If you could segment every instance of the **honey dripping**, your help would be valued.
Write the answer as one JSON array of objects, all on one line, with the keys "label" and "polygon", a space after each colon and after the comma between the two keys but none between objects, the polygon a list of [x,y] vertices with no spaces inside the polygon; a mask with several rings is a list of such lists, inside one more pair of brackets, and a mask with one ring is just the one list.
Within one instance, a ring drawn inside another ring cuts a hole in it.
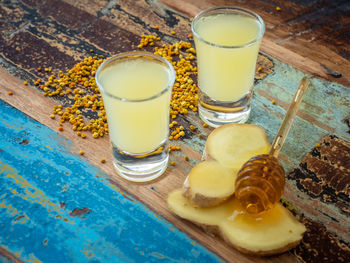
[{"label": "honey dripping", "polygon": [[310,83],[310,82],[305,76],[301,81],[291,103],[284,119],[276,136],[268,154],[254,156],[245,163],[239,171],[237,177],[235,184],[235,195],[243,208],[248,214],[255,215],[259,215],[272,208],[280,199],[284,192],[285,180],[285,173],[283,167],[280,163],[277,158],[280,151],[290,129],[300,105],[302,98]]}]

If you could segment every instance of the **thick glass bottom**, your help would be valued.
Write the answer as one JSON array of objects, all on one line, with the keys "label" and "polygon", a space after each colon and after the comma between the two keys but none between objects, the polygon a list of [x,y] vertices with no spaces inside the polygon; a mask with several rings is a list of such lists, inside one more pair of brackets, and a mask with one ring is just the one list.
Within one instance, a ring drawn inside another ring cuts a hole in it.
[{"label": "thick glass bottom", "polygon": [[206,123],[210,126],[215,128],[229,123],[243,123],[247,121],[249,117],[251,109],[251,104],[252,92],[247,93],[246,95],[239,100],[234,102],[223,102],[214,100],[210,98],[206,95],[199,91],[199,104],[198,109],[200,118]]},{"label": "thick glass bottom", "polygon": [[114,158],[113,162],[116,170],[120,176],[127,180],[135,182],[147,182],[155,179],[163,174],[167,167],[169,157],[168,148],[168,144],[169,143],[165,142],[155,150],[151,152],[140,154],[132,154],[122,151],[112,144]]}]

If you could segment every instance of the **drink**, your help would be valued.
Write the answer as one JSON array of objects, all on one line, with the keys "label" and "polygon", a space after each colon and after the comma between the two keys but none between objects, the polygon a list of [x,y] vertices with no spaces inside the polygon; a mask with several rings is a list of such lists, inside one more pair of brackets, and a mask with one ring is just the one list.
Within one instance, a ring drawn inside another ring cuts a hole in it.
[{"label": "drink", "polygon": [[193,21],[192,26],[197,53],[198,75],[198,79],[200,92],[199,96],[200,102],[199,109],[199,113],[202,119],[210,125],[216,127],[226,123],[235,122],[245,122],[249,116],[256,61],[262,36],[264,32],[264,24],[260,17],[248,11],[236,8],[224,7],[207,10],[199,14]]},{"label": "drink", "polygon": [[106,111],[108,120],[110,135],[114,156],[114,163],[119,173],[124,177],[133,181],[144,181],[153,179],[159,176],[166,168],[168,159],[167,145],[169,118],[169,109],[171,90],[174,80],[174,72],[172,66],[163,58],[143,52],[135,52],[133,53],[127,53],[114,57],[103,63],[98,71],[96,78],[98,85],[102,92],[104,104]]},{"label": "drink", "polygon": [[118,145],[121,150],[130,153],[145,153],[150,152],[157,148],[167,137],[168,133],[169,115],[169,92],[163,94],[154,100],[138,102],[129,101],[146,99],[159,93],[166,87],[169,80],[169,71],[163,65],[145,60],[128,60],[110,66],[103,71],[100,76],[100,82],[104,87],[105,91],[114,96],[128,99],[128,101],[117,100],[111,96],[103,96],[104,102],[107,113],[111,140],[113,144]]},{"label": "drink", "polygon": [[[260,40],[251,45],[246,47],[235,49],[214,47],[204,42],[200,41],[196,38],[196,47],[198,55],[198,68],[200,76],[200,86],[202,91],[207,95],[217,101],[229,102],[238,100],[248,93],[253,84],[255,69],[255,65],[259,48]],[[226,46],[240,46],[254,40],[258,34],[259,30],[259,24],[253,18],[235,14],[216,15],[208,17],[198,25],[198,34],[205,40],[214,44]]]}]

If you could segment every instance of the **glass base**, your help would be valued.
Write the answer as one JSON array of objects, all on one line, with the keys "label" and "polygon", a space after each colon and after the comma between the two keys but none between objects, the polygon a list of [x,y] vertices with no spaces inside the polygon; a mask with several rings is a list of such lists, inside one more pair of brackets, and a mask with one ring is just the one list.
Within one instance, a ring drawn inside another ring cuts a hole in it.
[{"label": "glass base", "polygon": [[164,143],[156,150],[148,153],[140,154],[133,154],[127,153],[117,148],[116,146],[112,144],[114,158],[113,162],[116,170],[120,176],[127,180],[135,182],[147,182],[153,180],[162,175],[165,171],[167,167],[169,158],[168,147],[168,143]]},{"label": "glass base", "polygon": [[251,104],[252,92],[247,93],[246,95],[239,100],[234,102],[224,102],[213,100],[203,93],[199,92],[199,100],[198,110],[200,118],[206,123],[210,126],[215,128],[229,123],[245,123],[248,119],[250,114],[251,108]]}]

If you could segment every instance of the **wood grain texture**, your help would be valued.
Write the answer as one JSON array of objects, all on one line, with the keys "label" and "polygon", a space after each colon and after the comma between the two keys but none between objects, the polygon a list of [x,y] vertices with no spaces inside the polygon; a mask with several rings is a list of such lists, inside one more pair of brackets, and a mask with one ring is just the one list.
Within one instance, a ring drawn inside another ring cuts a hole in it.
[{"label": "wood grain texture", "polygon": [[[158,33],[166,44],[185,39],[190,31],[190,20],[181,14],[171,11],[158,1],[72,1],[39,1],[24,0],[4,3],[0,7],[0,27],[2,31],[0,38],[0,66],[5,69],[0,69],[0,98],[53,130],[57,130],[57,122],[48,117],[54,105],[63,102],[58,98],[50,99],[43,96],[39,88],[32,85],[26,86],[22,84],[25,79],[32,83],[36,78],[46,79],[48,75],[44,72],[37,72],[37,67],[52,67],[54,72],[67,69],[86,56],[95,55],[109,56],[122,51],[135,49],[142,33]],[[269,258],[259,258],[246,256],[233,249],[216,237],[209,236],[192,224],[182,220],[170,213],[165,202],[165,196],[172,190],[181,186],[184,179],[190,168],[200,160],[206,137],[212,129],[203,127],[196,113],[180,117],[178,121],[185,127],[188,135],[184,140],[175,143],[183,148],[181,152],[173,152],[170,159],[176,162],[176,166],[170,166],[163,176],[150,184],[134,184],[123,180],[114,172],[108,137],[104,137],[97,140],[79,138],[66,124],[62,135],[73,142],[69,151],[77,153],[81,150],[85,151],[84,159],[110,176],[107,180],[113,185],[132,195],[186,233],[229,262],[294,262],[298,259],[291,253]],[[296,168],[304,155],[308,152],[328,134],[335,134],[344,140],[350,140],[349,129],[344,120],[349,117],[349,89],[343,86],[318,79],[312,79],[314,87],[313,94],[306,97],[291,133],[281,154],[281,158],[288,172]],[[253,102],[254,109],[249,122],[261,125],[266,129],[269,139],[273,138],[282,119],[298,82],[305,74],[295,69],[297,68],[309,73],[331,79],[320,66],[320,62],[287,49],[271,40],[263,45],[263,51],[282,61],[293,64],[295,68],[274,60],[274,73],[263,81],[258,81]],[[337,221],[348,222],[348,219],[330,204],[319,202],[296,187],[294,179],[290,179],[287,185],[285,197],[301,211],[305,211],[305,216],[326,225],[328,230],[349,243],[349,229],[339,228]],[[196,1],[190,2],[178,1],[178,6],[185,3],[186,7],[180,10],[189,10],[188,15],[195,14]],[[198,132],[204,135],[204,139],[200,139],[188,129],[189,124],[195,125]],[[266,13],[274,13],[269,9],[272,5],[268,2],[262,9]],[[106,164],[99,163],[102,157],[106,158]],[[6,94],[10,90],[14,92],[13,97]],[[169,33],[173,30],[177,33],[174,37]],[[159,25],[160,31],[154,29],[155,25]],[[276,105],[271,105],[271,100],[276,100]],[[209,1],[203,1],[202,8]],[[316,202],[318,210],[313,211]],[[189,156],[189,161],[185,161],[185,156]]]},{"label": "wood grain texture", "polygon": [[10,259],[10,252],[25,262],[138,262],[157,262],[163,258],[172,263],[183,259],[187,262],[222,262],[222,259],[180,231],[173,225],[112,183],[107,175],[81,158],[76,152],[71,151],[72,142],[0,100],[0,132],[3,136],[0,142],[0,215],[0,253]]},{"label": "wood grain texture", "polygon": [[[206,0],[177,1],[165,0],[159,0],[163,3],[173,9],[192,18],[202,10],[216,6],[236,6],[248,9],[257,13],[262,17],[266,24],[266,31],[261,46],[261,50],[265,53],[293,66],[305,72],[333,81],[338,82],[350,87],[350,49],[348,44],[349,40],[350,28],[349,18],[350,10],[350,5],[348,1],[297,1],[270,1],[260,0],[256,1]],[[276,7],[280,7],[281,11],[277,11]],[[343,76],[338,78],[337,72]]]},{"label": "wood grain texture", "polygon": [[[99,167],[105,172],[111,176],[110,183],[132,194],[139,200],[147,204],[158,213],[162,215],[171,222],[190,235],[227,260],[232,257],[236,258],[238,262],[255,262],[257,258],[248,258],[229,247],[216,238],[206,235],[202,231],[192,224],[179,219],[169,212],[164,200],[166,194],[172,190],[181,186],[187,172],[200,158],[202,149],[204,145],[204,141],[197,141],[197,146],[187,141],[178,142],[182,149],[182,153],[172,154],[171,158],[177,162],[175,167],[170,166],[165,175],[156,182],[146,185],[132,184],[124,181],[115,174],[111,161],[112,157],[109,152],[105,152],[109,147],[109,143],[107,138],[103,138],[98,140],[90,139],[83,140],[68,128],[61,134],[73,141],[71,152],[78,153],[81,148],[84,151],[86,160]],[[40,95],[35,89],[24,85],[17,79],[10,76],[5,71],[1,71],[1,89],[0,98],[10,103],[23,112],[35,118],[53,130],[57,130],[57,125],[56,121],[49,119],[48,114],[55,103]],[[314,202],[310,199],[310,204],[302,206],[298,198],[294,198],[296,192],[303,200],[305,197],[290,185],[286,190],[286,198],[298,206],[298,208],[307,212]],[[196,124],[198,128],[202,129],[202,132],[208,134],[212,129],[203,129],[196,116],[188,116],[192,123]],[[288,252],[282,256],[273,259],[274,262],[286,262],[293,261]],[[101,157],[107,157],[107,163],[103,165],[99,162]],[[6,92],[10,90],[15,90],[14,96],[9,96]],[[190,162],[184,162],[184,155],[190,156]],[[326,207],[319,206],[320,211],[325,211]],[[271,259],[259,259],[263,262],[273,260]],[[329,215],[335,212],[328,211]],[[269,127],[265,125],[266,128],[269,132]],[[317,220],[322,220],[320,216]],[[345,233],[349,233],[345,229]]]},{"label": "wood grain texture", "polygon": [[13,255],[5,249],[1,247],[0,248],[0,261],[4,261],[5,263],[8,262],[12,263],[12,262],[16,263],[20,263],[24,262],[20,260]]},{"label": "wood grain texture", "polygon": [[[206,235],[201,229],[188,222],[182,220],[171,213],[166,205],[165,198],[167,194],[174,189],[181,187],[187,173],[191,166],[191,162],[185,162],[182,154],[178,156],[171,156],[172,160],[181,165],[174,167],[169,167],[164,175],[155,182],[151,184],[135,184],[125,181],[115,173],[112,161],[112,156],[111,152],[105,150],[110,148],[110,144],[107,137],[97,141],[91,138],[86,139],[82,139],[75,134],[72,130],[67,128],[62,134],[67,138],[72,141],[71,152],[78,154],[79,150],[85,151],[84,157],[93,165],[99,167],[102,171],[111,176],[109,180],[111,184],[115,184],[118,188],[131,194],[140,201],[146,204],[152,209],[177,226],[178,228],[205,245],[206,247],[220,255],[227,260],[235,258],[236,262],[269,262],[268,259],[253,257],[248,257],[231,248],[222,241],[219,240],[215,237]],[[10,76],[1,69],[0,72],[0,88],[1,86],[0,98],[6,101],[28,115],[33,117],[51,129],[56,130],[57,126],[56,122],[48,118],[47,115],[53,107],[54,103],[42,96],[38,96],[38,92],[29,87],[25,86],[18,80]],[[193,160],[199,160],[201,153],[192,150],[187,146],[181,143],[184,153]],[[14,95],[10,97],[6,92],[11,89],[16,91]],[[101,157],[106,157],[106,162],[103,166],[100,162]],[[290,254],[288,261],[278,261],[281,262],[294,262],[293,258]]]}]

